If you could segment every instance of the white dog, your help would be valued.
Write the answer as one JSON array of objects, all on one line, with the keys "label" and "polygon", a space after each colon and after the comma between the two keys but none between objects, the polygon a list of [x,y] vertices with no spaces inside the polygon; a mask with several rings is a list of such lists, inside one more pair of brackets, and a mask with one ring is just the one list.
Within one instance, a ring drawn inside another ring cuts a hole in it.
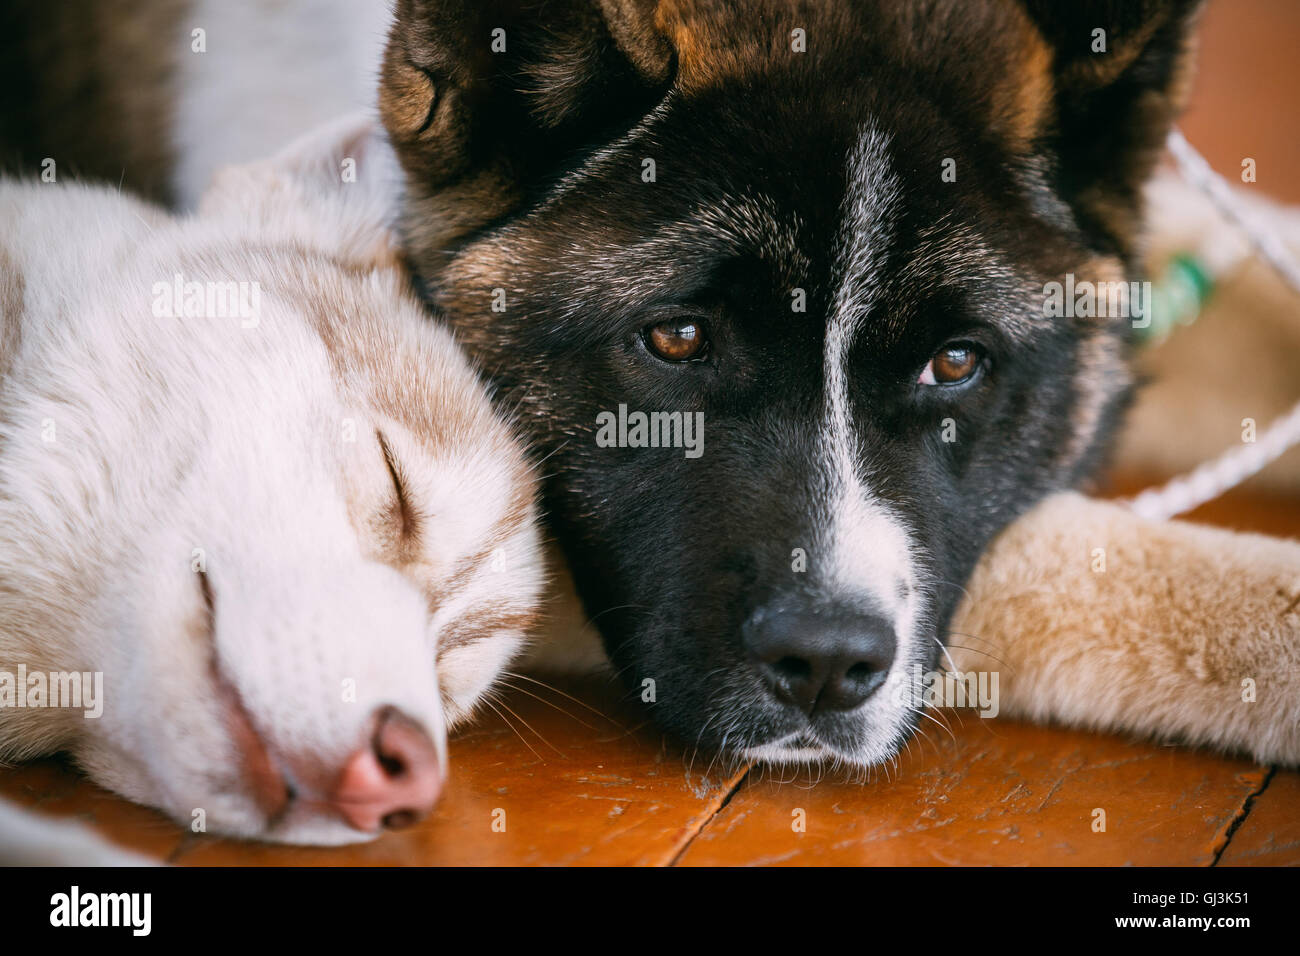
[{"label": "white dog", "polygon": [[531,473],[524,455],[453,342],[407,293],[384,222],[389,160],[365,124],[348,119],[262,163],[219,174],[195,218],[179,219],[107,189],[0,182],[0,755],[3,760],[67,750],[95,781],[197,829],[272,840],[329,844],[356,841],[409,821],[432,807],[445,771],[445,729],[468,714],[525,641],[543,582]]}]

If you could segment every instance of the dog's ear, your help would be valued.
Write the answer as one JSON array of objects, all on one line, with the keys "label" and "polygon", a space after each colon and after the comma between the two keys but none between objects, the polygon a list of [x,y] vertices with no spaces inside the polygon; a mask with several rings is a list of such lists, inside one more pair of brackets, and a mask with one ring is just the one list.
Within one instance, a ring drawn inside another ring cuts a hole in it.
[{"label": "dog's ear", "polygon": [[1111,241],[1116,251],[1128,249],[1140,225],[1140,191],[1158,160],[1163,143],[1189,92],[1194,31],[1203,0],[1021,0],[1051,60],[1046,60],[1036,38],[1027,42],[1025,59],[1036,61],[1029,81],[1044,100],[1037,128],[1026,132],[1052,156],[1058,191],[1068,200],[1090,231]]},{"label": "dog's ear", "polygon": [[672,81],[675,59],[669,43],[653,24],[655,0],[400,0],[382,69],[380,112],[410,182],[409,189],[419,209],[423,245],[442,245],[509,211],[546,178],[564,156],[641,117],[662,96]]},{"label": "dog's ear", "polygon": [[339,118],[307,132],[264,159],[219,168],[203,195],[199,208],[201,214],[213,214],[243,205],[263,205],[269,196],[290,188],[312,196],[339,193],[344,185],[359,181],[365,186],[370,182],[352,174],[365,165],[364,160],[373,147],[376,125],[372,117],[362,114],[353,114]]},{"label": "dog's ear", "polygon": [[357,265],[389,266],[397,262],[399,245],[391,223],[394,197],[400,189],[401,174],[374,117],[360,112],[338,118],[302,135],[268,158],[218,169],[200,201],[199,217],[237,222],[263,238],[280,236],[322,248],[332,256]]}]

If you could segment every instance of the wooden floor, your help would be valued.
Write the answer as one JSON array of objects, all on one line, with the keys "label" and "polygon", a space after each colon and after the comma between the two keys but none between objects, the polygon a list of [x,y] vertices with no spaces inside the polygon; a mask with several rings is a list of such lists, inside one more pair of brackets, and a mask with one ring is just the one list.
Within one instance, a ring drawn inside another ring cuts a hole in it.
[{"label": "wooden floor", "polygon": [[[124,846],[182,865],[270,864],[353,865],[521,864],[664,865],[856,864],[1299,865],[1300,861],[1300,773],[1188,750],[946,711],[926,725],[896,766],[862,779],[804,773],[782,780],[762,768],[713,766],[662,740],[607,684],[565,685],[560,691],[520,681],[505,697],[509,722],[493,716],[459,735],[450,746],[452,777],[436,813],[422,824],[355,848],[313,849],[246,844],[186,832],[158,814],[104,792],[54,760],[0,773],[0,794],[47,813],[81,819]],[[1226,526],[1300,537],[1300,501],[1236,494],[1203,509],[1195,517]],[[1097,809],[1105,811],[1105,833],[1092,829]]]},{"label": "wooden floor", "polygon": [[[523,683],[506,697],[513,727],[493,716],[451,742],[452,779],[437,812],[420,826],[356,848],[317,850],[249,845],[189,834],[160,815],[109,795],[54,761],[0,772],[0,794],[49,813],[88,821],[117,843],[178,864],[1077,864],[1300,865],[1300,774],[1198,752],[952,713],[926,726],[896,767],[867,781],[802,776],[783,782],[757,769],[711,767],[668,744],[618,703],[618,693],[603,687],[565,687],[562,693]],[[1257,157],[1272,194],[1300,202],[1300,145],[1292,101],[1300,69],[1292,41],[1300,24],[1300,4],[1287,0],[1212,0],[1203,33],[1202,72],[1184,128],[1219,169],[1234,170],[1243,154]],[[1235,494],[1198,512],[1196,518],[1228,526],[1300,538],[1300,501]],[[1093,832],[1096,809],[1106,812],[1106,832]]]}]

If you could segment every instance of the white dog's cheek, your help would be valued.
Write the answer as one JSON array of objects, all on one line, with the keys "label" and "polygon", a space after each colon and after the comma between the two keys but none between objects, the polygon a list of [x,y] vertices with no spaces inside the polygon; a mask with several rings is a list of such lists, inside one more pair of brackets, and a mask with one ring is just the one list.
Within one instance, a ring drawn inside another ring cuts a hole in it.
[{"label": "white dog's cheek", "polygon": [[448,651],[439,658],[439,681],[447,716],[448,727],[452,727],[467,717],[504,670],[523,648],[524,640],[522,633],[515,631],[502,631]]}]

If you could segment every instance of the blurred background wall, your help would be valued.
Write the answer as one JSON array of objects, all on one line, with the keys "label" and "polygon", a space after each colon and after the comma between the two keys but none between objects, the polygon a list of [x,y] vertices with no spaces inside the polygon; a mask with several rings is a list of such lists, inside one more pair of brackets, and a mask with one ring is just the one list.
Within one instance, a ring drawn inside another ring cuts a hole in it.
[{"label": "blurred background wall", "polygon": [[1245,155],[1257,159],[1259,188],[1280,199],[1300,205],[1300,0],[1211,0],[1204,14],[1200,31],[1199,67],[1189,108],[1181,125],[1189,139],[1221,174],[1239,178],[1240,162]]}]

